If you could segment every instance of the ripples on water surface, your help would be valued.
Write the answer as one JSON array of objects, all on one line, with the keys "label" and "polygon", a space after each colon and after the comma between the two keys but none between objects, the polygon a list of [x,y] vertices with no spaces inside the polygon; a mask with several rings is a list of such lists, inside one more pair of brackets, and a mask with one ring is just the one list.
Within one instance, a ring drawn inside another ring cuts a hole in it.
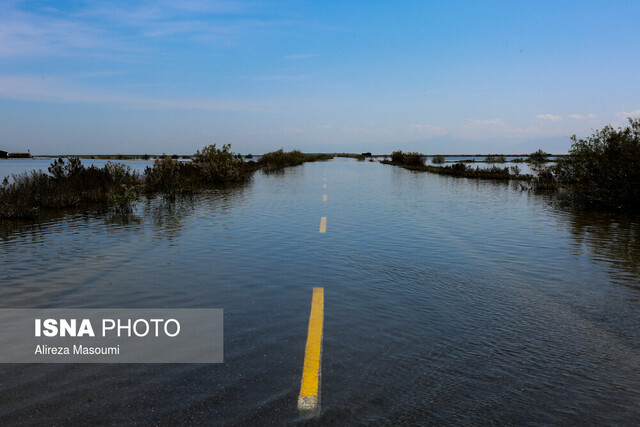
[{"label": "ripples on water surface", "polygon": [[[640,343],[639,289],[640,231],[638,222],[597,214],[581,214],[551,206],[547,200],[500,183],[445,177],[366,162],[338,159],[289,169],[282,174],[258,175],[247,185],[207,192],[188,200],[141,202],[129,218],[88,214],[2,228],[0,244],[0,300],[3,307],[208,307],[225,309],[225,363],[217,365],[5,365],[0,368],[0,422],[58,424],[100,422],[265,424],[297,421],[295,407],[299,389],[312,286],[325,287],[325,316],[322,377],[322,411],[316,422],[330,424],[521,423],[632,423],[638,419]],[[318,234],[319,217],[327,216],[327,234]],[[328,189],[322,189],[324,168]]]}]

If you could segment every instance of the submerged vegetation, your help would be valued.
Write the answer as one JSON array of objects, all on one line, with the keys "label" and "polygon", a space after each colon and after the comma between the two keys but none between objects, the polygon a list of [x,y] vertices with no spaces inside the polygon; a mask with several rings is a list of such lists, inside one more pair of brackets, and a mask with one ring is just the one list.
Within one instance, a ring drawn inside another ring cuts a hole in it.
[{"label": "submerged vegetation", "polygon": [[[539,192],[557,193],[562,190],[562,199],[570,201],[579,206],[633,213],[640,213],[640,118],[629,118],[629,127],[614,129],[611,125],[596,131],[586,139],[571,138],[572,146],[568,155],[556,156],[556,160],[551,160],[551,155],[541,150],[529,154],[526,160],[522,158],[513,159],[513,163],[527,162],[535,174],[521,174],[518,166],[505,167],[473,168],[460,161],[451,165],[437,166],[425,164],[425,156],[417,153],[392,152],[390,160],[383,159],[382,163],[399,166],[414,171],[423,171],[459,177],[504,180],[517,180],[529,182],[521,186]],[[486,163],[502,163],[507,159],[502,155],[490,155],[485,158]],[[444,155],[432,156],[432,164],[444,164]]]},{"label": "submerged vegetation", "polygon": [[487,163],[505,163],[506,161],[506,156],[502,155],[496,155],[498,154],[494,155],[490,155],[486,156],[485,160],[483,160]]},{"label": "submerged vegetation", "polygon": [[325,154],[305,154],[299,150],[295,150],[287,152],[282,149],[266,153],[260,157],[257,163],[259,168],[266,172],[272,172],[287,167],[300,165],[306,162],[313,162],[323,160],[330,160],[333,156]]},{"label": "submerged vegetation", "polygon": [[444,156],[440,155],[434,155],[431,160],[433,164],[443,164],[445,163],[445,159]]},{"label": "submerged vegetation", "polygon": [[[229,144],[219,148],[214,144],[197,151],[189,161],[180,161],[174,156],[163,155],[141,174],[125,164],[109,162],[103,167],[85,166],[76,158],[54,160],[46,172],[39,170],[12,176],[11,181],[6,177],[0,186],[0,219],[21,218],[35,218],[48,211],[95,208],[119,212],[130,210],[133,202],[143,196],[150,198],[159,195],[165,198],[189,194],[198,190],[222,184],[246,182],[257,170],[269,173],[308,162],[331,159],[335,155],[323,154],[304,154],[300,150],[286,151],[282,149],[264,154],[256,161],[245,161],[241,155],[232,152]],[[501,180],[520,180],[523,188],[562,194],[564,200],[570,200],[578,205],[628,212],[640,212],[640,119],[629,119],[629,127],[615,129],[609,125],[585,139],[572,138],[572,146],[568,155],[559,157],[555,163],[551,163],[549,153],[539,150],[513,162],[526,161],[535,174],[522,174],[518,166],[500,167],[495,164],[484,168],[471,166],[462,161],[447,165],[442,155],[431,156],[431,164],[426,163],[427,155],[415,152],[395,151],[380,163],[399,166],[414,171],[422,171],[459,177]],[[506,157],[501,155],[488,155],[484,161],[491,163],[503,163]],[[365,155],[347,155],[364,161]]]},{"label": "submerged vegetation", "polygon": [[139,174],[126,165],[110,162],[101,168],[83,166],[78,158],[74,158],[66,162],[62,159],[55,160],[49,168],[49,174],[40,170],[13,176],[13,183],[5,178],[0,189],[0,218],[31,218],[36,217],[44,210],[54,210],[93,205],[110,205],[117,209],[126,209],[130,201],[136,198],[139,194],[141,178]]},{"label": "submerged vegetation", "polygon": [[263,155],[258,162],[245,162],[241,156],[231,152],[229,144],[219,148],[214,144],[197,151],[190,162],[179,161],[173,156],[163,155],[141,174],[121,163],[108,162],[104,167],[84,166],[78,158],[63,159],[59,158],[52,162],[47,172],[39,170],[12,176],[12,180],[5,178],[0,187],[0,218],[35,218],[46,212],[68,209],[84,209],[93,208],[121,212],[130,210],[133,202],[143,195],[170,197],[192,193],[197,190],[228,183],[240,183],[249,179],[258,170],[269,172],[310,161],[325,160],[332,157],[325,155],[309,155],[296,150],[287,153],[282,149]]},{"label": "submerged vegetation", "polygon": [[[409,153],[404,153],[401,151],[394,151],[391,155],[391,161],[383,160],[381,163],[399,166],[415,171],[423,171],[440,174],[460,177],[492,179],[506,180],[513,179],[527,180],[531,179],[531,175],[521,175],[518,167],[512,168],[507,167],[501,168],[494,166],[489,168],[471,167],[462,162],[458,162],[450,165],[440,166],[427,165],[425,162],[426,156],[422,154],[413,152]],[[432,156],[432,163],[439,164],[444,163],[444,156]]]}]

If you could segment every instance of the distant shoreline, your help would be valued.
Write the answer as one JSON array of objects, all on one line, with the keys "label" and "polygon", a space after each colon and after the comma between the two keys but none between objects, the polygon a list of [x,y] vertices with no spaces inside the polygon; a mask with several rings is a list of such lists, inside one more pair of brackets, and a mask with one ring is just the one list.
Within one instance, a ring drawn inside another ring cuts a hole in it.
[{"label": "distant shoreline", "polygon": [[[55,155],[34,155],[33,158],[67,158],[76,157],[81,159],[100,160],[153,160],[167,156],[177,159],[191,159],[193,155],[179,155],[175,154],[171,155],[141,154],[98,154],[88,155],[66,154],[57,154]],[[457,157],[481,157],[494,156],[517,157],[528,157],[530,153],[524,154],[503,154],[491,153],[489,154],[424,154],[425,157],[441,156],[446,158]],[[338,157],[355,157],[360,155],[360,153],[305,153],[308,154],[323,154],[332,155]],[[390,157],[392,154],[374,154],[370,157],[379,158]],[[565,157],[569,154],[550,154],[551,157]],[[243,158],[249,158],[260,155],[245,154]]]}]

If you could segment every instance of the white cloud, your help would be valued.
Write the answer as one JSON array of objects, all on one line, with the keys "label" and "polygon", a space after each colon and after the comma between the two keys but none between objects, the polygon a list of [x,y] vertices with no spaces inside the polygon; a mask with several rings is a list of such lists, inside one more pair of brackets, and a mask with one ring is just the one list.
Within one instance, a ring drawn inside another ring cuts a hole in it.
[{"label": "white cloud", "polygon": [[550,114],[538,114],[540,115],[536,115],[536,118],[541,120],[545,120],[555,122],[562,121],[562,117],[556,115]]},{"label": "white cloud", "polygon": [[269,109],[256,103],[248,102],[236,102],[224,100],[210,99],[161,98],[134,94],[107,92],[73,84],[57,78],[25,76],[0,75],[0,99],[13,99],[27,101],[91,104],[113,104],[131,108],[154,109],[201,110],[248,111],[269,111]]},{"label": "white cloud", "polygon": [[322,129],[332,129],[333,127],[333,126],[329,124],[324,124],[326,125],[319,125],[318,127]]},{"label": "white cloud", "polygon": [[[155,49],[153,42],[149,46],[144,39],[171,38],[178,36],[190,41],[228,46],[248,37],[254,37],[284,26],[296,25],[296,22],[270,20],[261,18],[257,4],[252,2],[183,0],[178,2],[146,1],[128,3],[94,2],[77,2],[68,10],[63,11],[21,2],[0,2],[0,57],[53,56],[87,55],[129,60],[131,55],[152,54]],[[224,19],[228,14],[235,14],[234,20]]]},{"label": "white cloud", "polygon": [[363,134],[380,136],[381,135],[393,135],[397,132],[394,130],[388,129],[376,127],[376,126],[372,124],[371,127],[353,126],[342,126],[341,129],[342,131],[350,133]]},{"label": "white cloud", "polygon": [[628,112],[620,112],[616,114],[626,117],[640,116],[640,109],[639,109]]},{"label": "white cloud", "polygon": [[437,133],[443,133],[447,131],[443,128],[443,127],[430,125],[428,124],[412,124],[408,126],[408,129],[414,131],[426,132]]},{"label": "white cloud", "polygon": [[505,127],[506,125],[501,119],[497,118],[494,119],[483,120],[473,119],[468,119],[466,127],[491,126],[494,126]]},{"label": "white cloud", "polygon": [[119,52],[126,51],[122,42],[114,35],[85,23],[8,9],[0,9],[0,14],[4,15],[0,29],[0,57],[49,56],[67,56],[84,52],[102,52]]},{"label": "white cloud", "polygon": [[563,136],[566,134],[562,130],[554,129],[540,128],[533,126],[517,126],[506,123],[500,118],[482,120],[476,119],[468,119],[464,125],[458,128],[452,134],[454,137],[472,140],[492,138],[534,138]]},{"label": "white cloud", "polygon": [[284,127],[284,129],[283,129],[285,133],[301,134],[305,134],[307,133],[306,129],[293,127]]},{"label": "white cloud", "polygon": [[570,118],[578,120],[588,120],[586,119],[593,120],[597,118],[598,117],[594,114],[589,114],[585,115],[579,114],[574,113],[569,115]]}]

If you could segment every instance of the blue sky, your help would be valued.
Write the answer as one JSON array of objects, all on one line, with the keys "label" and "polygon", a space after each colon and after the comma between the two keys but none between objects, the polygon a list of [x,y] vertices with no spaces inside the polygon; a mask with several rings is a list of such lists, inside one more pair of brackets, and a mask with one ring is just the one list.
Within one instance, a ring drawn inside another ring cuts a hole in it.
[{"label": "blue sky", "polygon": [[525,153],[540,148],[557,153],[568,151],[571,135],[585,136],[607,124],[623,126],[627,116],[640,116],[640,1],[269,1],[145,1],[133,2],[83,1],[0,1],[0,149],[48,154],[65,153],[191,153],[209,143],[231,143],[233,151],[256,154],[282,147],[314,151],[371,151],[385,154],[396,148],[431,153]]}]

